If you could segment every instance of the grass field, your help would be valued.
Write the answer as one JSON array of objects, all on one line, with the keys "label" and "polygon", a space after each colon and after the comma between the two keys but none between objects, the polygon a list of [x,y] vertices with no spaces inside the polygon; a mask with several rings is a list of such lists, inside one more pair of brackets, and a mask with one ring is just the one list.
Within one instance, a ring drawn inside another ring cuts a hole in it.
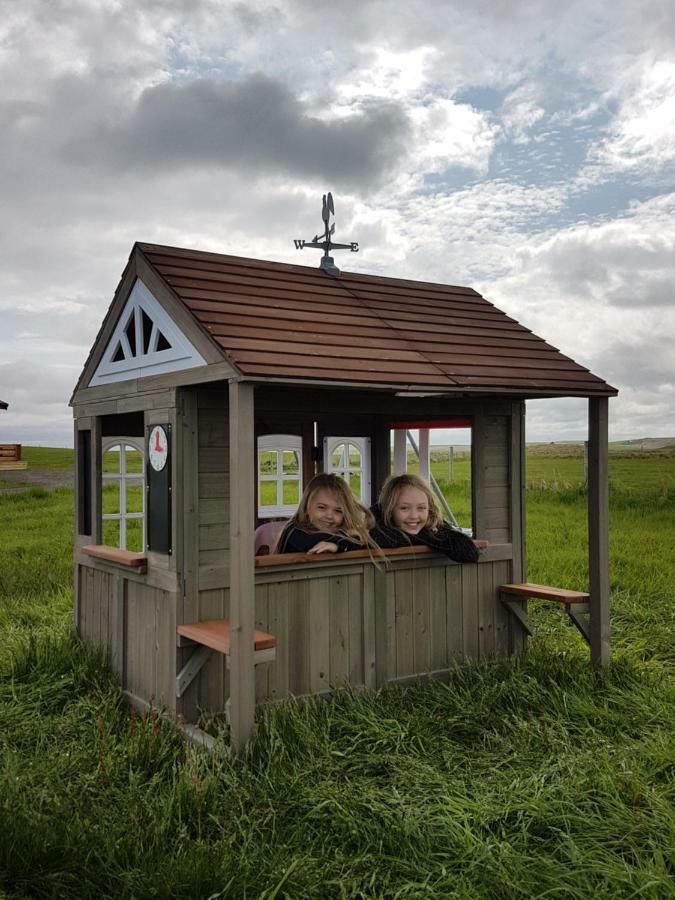
[{"label": "grass field", "polygon": [[[608,673],[596,674],[588,667],[588,651],[558,610],[532,604],[537,634],[527,655],[517,661],[462,667],[449,685],[434,683],[354,697],[343,691],[324,703],[286,704],[262,716],[256,739],[244,755],[233,760],[223,744],[212,756],[181,742],[171,725],[153,716],[142,719],[126,711],[113,678],[72,633],[72,490],[0,495],[0,897],[169,897],[558,898],[675,898],[675,458],[612,459],[610,463],[613,663]],[[586,580],[586,502],[576,459],[528,459],[528,559],[530,580],[583,588]],[[467,479],[456,469],[453,505],[467,510]]]}]

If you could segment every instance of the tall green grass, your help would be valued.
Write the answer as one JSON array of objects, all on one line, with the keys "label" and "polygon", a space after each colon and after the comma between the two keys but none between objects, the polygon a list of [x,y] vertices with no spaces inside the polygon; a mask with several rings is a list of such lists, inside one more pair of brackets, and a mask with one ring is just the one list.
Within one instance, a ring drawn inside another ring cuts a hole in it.
[{"label": "tall green grass", "polygon": [[[10,897],[356,897],[559,898],[618,897],[665,898],[675,896],[675,688],[673,678],[675,512],[672,491],[642,484],[638,477],[611,492],[613,666],[601,675],[589,667],[587,650],[559,610],[532,603],[537,634],[527,655],[517,660],[460,667],[448,685],[437,682],[358,695],[342,690],[324,702],[289,703],[262,713],[254,741],[240,758],[232,758],[223,740],[212,755],[183,743],[168,721],[129,714],[99,656],[82,645],[70,630],[72,491],[3,496],[0,501],[0,887]],[[581,486],[531,489],[528,496],[529,578],[538,581],[585,587],[585,497]]]}]

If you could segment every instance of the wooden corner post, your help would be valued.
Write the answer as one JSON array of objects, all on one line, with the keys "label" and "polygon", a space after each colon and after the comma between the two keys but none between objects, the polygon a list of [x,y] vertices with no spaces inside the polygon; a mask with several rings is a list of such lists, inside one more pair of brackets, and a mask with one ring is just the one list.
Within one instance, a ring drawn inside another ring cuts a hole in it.
[{"label": "wooden corner post", "polygon": [[591,658],[594,665],[599,667],[607,665],[610,659],[609,584],[608,473],[608,398],[589,398],[588,505],[589,549],[590,637]]},{"label": "wooden corner post", "polygon": [[230,674],[230,708],[231,742],[234,750],[239,752],[246,744],[253,730],[255,707],[254,646],[254,490],[255,468],[254,423],[254,389],[252,385],[231,380],[229,387],[230,469],[230,617],[231,629]]}]

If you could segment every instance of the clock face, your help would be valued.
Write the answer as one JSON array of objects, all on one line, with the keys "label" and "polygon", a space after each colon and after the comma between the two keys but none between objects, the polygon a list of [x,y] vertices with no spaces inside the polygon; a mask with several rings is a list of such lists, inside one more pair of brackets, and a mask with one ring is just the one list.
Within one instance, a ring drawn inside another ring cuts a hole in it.
[{"label": "clock face", "polygon": [[157,425],[151,430],[148,442],[148,455],[150,464],[155,471],[160,471],[165,467],[168,456],[168,438],[165,430],[161,425]]}]

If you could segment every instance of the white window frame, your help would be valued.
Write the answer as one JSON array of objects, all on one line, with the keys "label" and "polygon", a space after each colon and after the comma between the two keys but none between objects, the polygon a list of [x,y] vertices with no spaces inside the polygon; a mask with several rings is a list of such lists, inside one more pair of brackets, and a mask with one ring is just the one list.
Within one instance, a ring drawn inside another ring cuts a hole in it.
[{"label": "white window frame", "polygon": [[[134,378],[177,371],[204,365],[206,361],[141,280],[137,279],[130,294],[97,368],[88,385],[96,386]],[[142,315],[143,311],[153,324],[147,354],[143,345]],[[126,332],[132,322],[135,336],[135,353],[131,348]],[[162,350],[156,350],[160,333],[171,346]],[[115,359],[119,347],[122,352],[123,359]]]},{"label": "white window frame", "polygon": [[[118,472],[101,472],[102,488],[108,483],[117,482],[119,491],[119,513],[102,513],[102,521],[119,521],[120,525],[119,549],[126,550],[126,524],[128,520],[142,519],[142,538],[141,549],[145,548],[146,544],[145,459],[145,443],[142,438],[132,437],[110,437],[102,440],[101,449],[102,461],[105,454],[116,446],[120,446],[120,467]],[[142,505],[142,511],[138,513],[130,513],[126,511],[126,486],[141,487]],[[139,452],[141,457],[141,473],[126,473],[126,450],[127,446]]]},{"label": "white window frame", "polygon": [[[329,436],[324,438],[324,472],[340,475],[349,485],[349,474],[360,474],[360,494],[359,501],[369,507],[371,503],[371,474],[370,470],[371,450],[371,439],[366,437],[340,436]],[[343,451],[340,465],[334,466],[332,462],[333,453],[337,450],[341,443],[346,447],[350,444],[354,445],[360,453],[362,462],[360,466],[351,466]]]},{"label": "white window frame", "polygon": [[[298,498],[302,498],[303,488],[303,444],[301,435],[270,434],[259,436],[257,442],[257,455],[256,470],[258,497],[258,519],[268,519],[292,516],[297,510],[299,503],[291,504],[283,504],[283,486],[285,482],[298,482]],[[261,499],[259,486],[261,482],[277,482],[277,503],[273,506],[261,504]],[[277,452],[277,469],[276,474],[265,475],[261,474],[260,465],[260,458],[262,452]],[[298,473],[285,475],[283,471],[283,454],[286,450],[297,454],[298,462]]]}]

